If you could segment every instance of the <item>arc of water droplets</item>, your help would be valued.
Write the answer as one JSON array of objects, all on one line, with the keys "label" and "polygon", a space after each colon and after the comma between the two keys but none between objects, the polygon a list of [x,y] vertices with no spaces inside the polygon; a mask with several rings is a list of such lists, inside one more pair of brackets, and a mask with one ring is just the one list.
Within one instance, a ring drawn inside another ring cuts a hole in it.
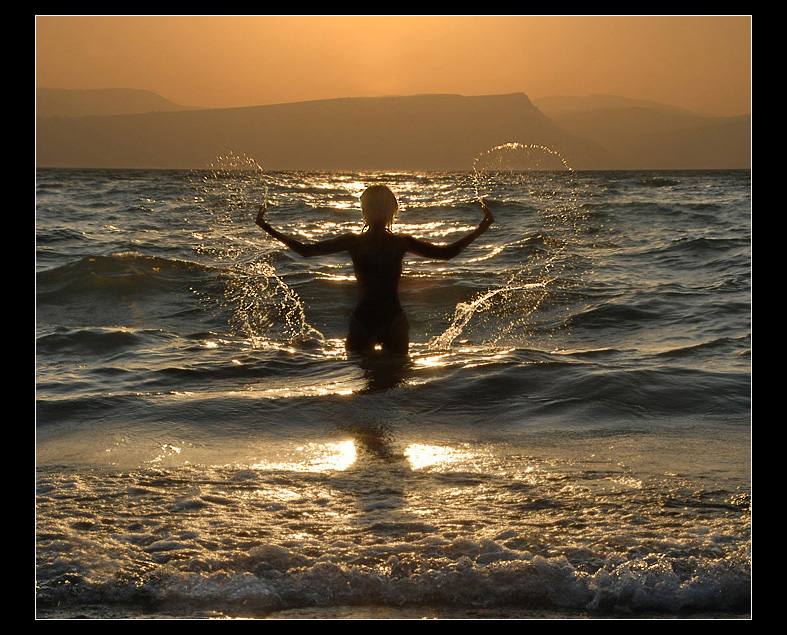
[{"label": "arc of water droplets", "polygon": [[[488,307],[496,297],[502,294],[510,294],[540,290],[542,295],[520,318],[526,317],[534,312],[546,295],[548,280],[534,283],[519,284],[510,279],[505,286],[483,292],[467,303],[459,303],[455,309],[451,325],[442,334],[431,339],[428,348],[447,349],[463,331],[475,314],[480,313]],[[503,169],[502,162],[505,157],[516,151],[535,151],[555,160],[570,174],[574,171],[562,155],[549,147],[538,144],[523,144],[516,141],[496,146],[479,154],[473,161],[472,172],[474,176],[476,198],[483,203],[483,198],[480,188],[482,180],[480,174],[482,170],[479,166],[480,162],[498,153],[497,166],[485,166],[487,170],[493,167]],[[560,249],[544,264],[544,275],[552,269],[554,260],[560,254]],[[546,166],[537,165],[523,171],[535,171]]]},{"label": "arc of water droplets", "polygon": [[[230,283],[224,293],[223,305],[232,309],[231,321],[251,342],[256,347],[264,339],[258,334],[271,326],[270,309],[263,306],[264,299],[278,297],[279,301],[271,303],[283,314],[289,338],[294,341],[305,341],[310,339],[323,340],[323,335],[307,323],[301,299],[279,276],[272,265],[258,260],[256,256],[249,262],[233,262],[228,271]],[[263,175],[262,167],[253,159],[244,155],[231,154],[219,158],[208,166],[211,178],[220,181],[224,175],[234,176],[241,173]],[[239,190],[237,178],[231,178],[223,185],[229,192],[224,196],[230,203],[226,213],[227,217],[218,221],[233,223],[231,216],[235,209],[242,211],[244,223],[249,196]],[[230,232],[221,236],[229,244],[205,249],[222,258],[235,261],[247,248],[239,245]],[[268,206],[268,184],[262,181],[262,206]],[[256,249],[256,242],[243,240],[242,243]],[[255,179],[254,185],[261,185]]]},{"label": "arc of water droplets", "polygon": [[494,153],[499,153],[502,157],[504,152],[516,150],[533,150],[545,153],[549,156],[558,160],[567,171],[573,172],[573,169],[562,155],[549,147],[538,144],[524,144],[517,142],[509,142],[511,143],[502,144],[485,151],[475,157],[473,162],[472,171],[475,177],[475,187],[476,197],[481,200],[482,196],[479,190],[481,180],[479,177],[479,162],[488,157]]}]

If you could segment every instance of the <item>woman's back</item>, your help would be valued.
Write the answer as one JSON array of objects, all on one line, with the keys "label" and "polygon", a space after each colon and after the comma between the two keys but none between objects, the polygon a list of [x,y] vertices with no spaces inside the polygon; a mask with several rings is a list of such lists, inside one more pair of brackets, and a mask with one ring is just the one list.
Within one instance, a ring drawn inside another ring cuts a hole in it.
[{"label": "woman's back", "polygon": [[358,285],[358,307],[376,306],[382,309],[401,309],[398,295],[398,289],[402,271],[402,261],[406,250],[406,240],[395,234],[386,231],[378,234],[370,231],[357,235],[348,251],[352,259],[354,270]]}]

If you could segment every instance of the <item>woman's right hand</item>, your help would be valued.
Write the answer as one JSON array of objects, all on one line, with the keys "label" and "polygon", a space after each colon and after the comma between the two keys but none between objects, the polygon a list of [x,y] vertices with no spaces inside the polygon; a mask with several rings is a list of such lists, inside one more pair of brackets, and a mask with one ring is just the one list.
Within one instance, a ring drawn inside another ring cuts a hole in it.
[{"label": "woman's right hand", "polygon": [[260,205],[260,206],[256,220],[256,224],[262,227],[268,222],[263,219],[266,211],[264,203]]}]

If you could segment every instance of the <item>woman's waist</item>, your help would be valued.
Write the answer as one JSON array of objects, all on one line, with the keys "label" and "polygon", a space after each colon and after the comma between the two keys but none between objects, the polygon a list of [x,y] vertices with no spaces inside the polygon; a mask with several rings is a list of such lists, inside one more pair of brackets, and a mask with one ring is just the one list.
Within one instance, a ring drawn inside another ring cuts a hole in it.
[{"label": "woman's waist", "polygon": [[383,301],[379,299],[372,298],[360,299],[355,307],[353,312],[357,315],[369,315],[381,317],[386,316],[395,316],[402,312],[402,307],[399,301]]}]

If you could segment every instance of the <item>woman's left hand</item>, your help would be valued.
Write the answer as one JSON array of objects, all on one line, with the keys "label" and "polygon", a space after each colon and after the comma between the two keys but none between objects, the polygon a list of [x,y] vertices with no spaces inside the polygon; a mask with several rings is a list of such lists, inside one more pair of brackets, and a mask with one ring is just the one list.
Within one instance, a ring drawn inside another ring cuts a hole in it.
[{"label": "woman's left hand", "polygon": [[481,202],[481,206],[484,213],[484,217],[481,224],[487,227],[491,226],[494,222],[494,217],[491,212],[482,200]]}]

